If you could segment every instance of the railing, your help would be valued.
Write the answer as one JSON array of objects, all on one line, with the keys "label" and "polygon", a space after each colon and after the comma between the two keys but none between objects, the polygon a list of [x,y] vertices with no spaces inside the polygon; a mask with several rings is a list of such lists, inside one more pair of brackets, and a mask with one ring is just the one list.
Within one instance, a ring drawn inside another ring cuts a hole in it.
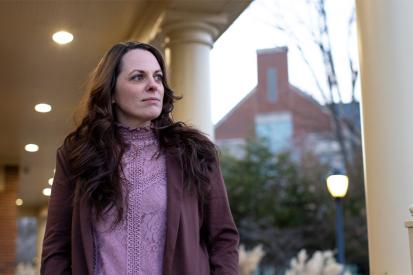
[{"label": "railing", "polygon": [[413,275],[413,204],[411,205],[410,205],[409,209],[411,216],[405,223],[405,227],[408,229],[409,239],[410,255],[411,271]]}]

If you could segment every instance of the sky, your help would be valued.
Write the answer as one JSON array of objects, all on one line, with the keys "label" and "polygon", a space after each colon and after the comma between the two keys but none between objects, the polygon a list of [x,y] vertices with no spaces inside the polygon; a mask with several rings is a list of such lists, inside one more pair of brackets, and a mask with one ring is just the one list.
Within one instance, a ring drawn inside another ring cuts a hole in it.
[{"label": "sky", "polygon": [[[320,79],[323,79],[324,73],[321,59],[319,53],[309,38],[307,27],[314,23],[314,14],[310,8],[311,0],[255,0],[250,5],[215,43],[210,55],[211,69],[211,92],[212,120],[214,125],[257,85],[257,69],[256,50],[261,49],[272,48],[282,46],[288,46],[289,74],[289,80],[291,84],[306,92],[320,102],[323,102],[311,73],[294,44],[292,36],[288,35],[284,32],[277,30],[274,26],[283,22],[288,22],[295,34],[299,39],[300,46],[304,49],[307,57]],[[350,35],[347,22],[354,7],[354,0],[326,0],[327,18],[330,30],[334,60],[337,65],[337,70],[339,85],[344,102],[348,102],[351,97],[351,84],[347,57],[349,51],[358,67],[357,48],[357,37],[355,23],[350,30]],[[359,98],[360,91],[358,87],[355,97]]]}]

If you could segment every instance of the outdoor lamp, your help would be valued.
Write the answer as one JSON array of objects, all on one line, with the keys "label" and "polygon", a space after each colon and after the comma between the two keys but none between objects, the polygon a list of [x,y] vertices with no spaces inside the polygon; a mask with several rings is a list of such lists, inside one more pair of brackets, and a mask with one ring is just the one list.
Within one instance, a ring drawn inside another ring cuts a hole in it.
[{"label": "outdoor lamp", "polygon": [[340,273],[343,274],[345,269],[345,250],[344,227],[344,219],[343,204],[342,199],[346,194],[348,189],[348,185],[349,181],[347,176],[337,171],[333,171],[330,176],[327,177],[327,186],[330,193],[335,199],[336,211],[336,233],[337,251],[338,253],[337,258],[338,262],[344,266],[344,270]]},{"label": "outdoor lamp", "polygon": [[334,198],[342,198],[346,195],[348,188],[348,178],[346,175],[340,174],[333,174],[327,177],[327,186],[330,193]]}]

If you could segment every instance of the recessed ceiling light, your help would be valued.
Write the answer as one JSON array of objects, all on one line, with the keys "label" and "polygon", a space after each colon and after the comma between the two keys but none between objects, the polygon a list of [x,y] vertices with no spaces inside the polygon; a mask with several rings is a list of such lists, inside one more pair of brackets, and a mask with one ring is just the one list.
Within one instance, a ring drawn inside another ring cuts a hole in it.
[{"label": "recessed ceiling light", "polygon": [[53,183],[53,178],[49,178],[48,183],[50,185],[54,184]]},{"label": "recessed ceiling light", "polygon": [[42,192],[44,194],[42,195],[49,196],[51,195],[51,188],[47,187],[45,188],[44,188]]},{"label": "recessed ceiling light", "polygon": [[29,152],[35,152],[39,150],[39,146],[35,144],[29,144],[25,145],[25,150]]},{"label": "recessed ceiling light", "polygon": [[23,205],[23,200],[19,198],[17,199],[16,200],[16,205],[19,206]]},{"label": "recessed ceiling light", "polygon": [[34,108],[37,112],[46,113],[51,111],[52,109],[51,105],[45,103],[41,103],[34,106],[36,107]]},{"label": "recessed ceiling light", "polygon": [[56,43],[61,44],[66,44],[72,42],[73,38],[73,35],[71,33],[64,31],[60,31],[53,34],[52,38]]}]

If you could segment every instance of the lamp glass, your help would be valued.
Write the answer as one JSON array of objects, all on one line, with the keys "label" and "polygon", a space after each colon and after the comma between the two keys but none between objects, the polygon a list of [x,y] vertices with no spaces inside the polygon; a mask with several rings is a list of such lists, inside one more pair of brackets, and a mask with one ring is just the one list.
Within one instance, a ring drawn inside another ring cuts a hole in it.
[{"label": "lamp glass", "polygon": [[73,34],[70,33],[66,31],[60,31],[53,34],[52,38],[56,43],[61,44],[66,44],[72,42],[73,38]]},{"label": "lamp glass", "polygon": [[42,192],[44,196],[50,196],[51,194],[51,188],[47,187],[45,188],[44,188]]},{"label": "lamp glass", "polygon": [[37,152],[39,150],[39,146],[35,144],[29,144],[25,145],[25,150],[28,152]]},{"label": "lamp glass", "polygon": [[44,103],[40,103],[36,105],[35,104],[35,109],[37,112],[44,113],[50,112],[52,108],[51,105]]},{"label": "lamp glass", "polygon": [[344,175],[332,175],[327,178],[327,186],[330,193],[334,198],[342,198],[346,195],[348,188],[348,177]]}]

